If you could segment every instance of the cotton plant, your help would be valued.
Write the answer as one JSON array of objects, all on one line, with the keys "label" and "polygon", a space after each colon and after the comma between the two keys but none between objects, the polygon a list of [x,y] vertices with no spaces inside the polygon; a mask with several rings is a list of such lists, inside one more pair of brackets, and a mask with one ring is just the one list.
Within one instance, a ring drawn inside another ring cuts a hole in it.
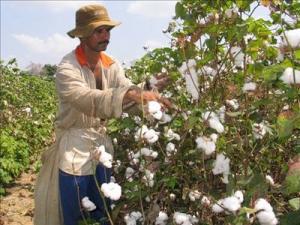
[{"label": "cotton plant", "polygon": [[236,214],[236,213],[241,207],[241,205],[244,200],[243,194],[242,191],[239,190],[235,192],[234,195],[227,197],[223,199],[218,200],[217,203],[213,204],[212,206],[212,210],[213,212],[218,214],[219,213],[226,212],[227,214],[231,213]]},{"label": "cotton plant", "polygon": [[261,225],[274,225],[278,224],[278,219],[277,219],[272,207],[268,201],[262,198],[261,198],[257,200],[256,200],[254,209],[255,209],[256,212],[256,216],[258,220]]},{"label": "cotton plant", "polygon": [[101,186],[101,191],[103,192],[104,196],[111,199],[111,200],[115,200],[115,201],[120,199],[121,195],[122,192],[121,187],[119,184],[112,182],[108,183],[103,183]]},{"label": "cotton plant", "polygon": [[196,217],[186,213],[176,212],[173,215],[173,219],[176,224],[181,225],[190,225],[197,224],[199,221]]},{"label": "cotton plant", "polygon": [[221,174],[223,175],[222,182],[226,184],[229,182],[228,179],[228,177],[230,173],[230,159],[226,157],[225,156],[222,152],[221,154],[217,154],[216,160],[215,160],[213,169],[212,170],[213,174],[216,175]]},{"label": "cotton plant", "polygon": [[286,84],[300,84],[300,72],[299,70],[295,70],[291,67],[287,67],[280,78],[280,80],[281,80]]},{"label": "cotton plant", "polygon": [[224,128],[223,124],[221,123],[220,118],[215,112],[207,111],[202,114],[202,119],[208,122],[209,127],[210,127],[215,130],[219,133],[223,133],[225,129]]},{"label": "cotton plant", "polygon": [[107,168],[112,168],[112,163],[113,159],[111,154],[110,154],[105,151],[105,147],[106,146],[102,145],[98,147],[97,146],[93,153],[93,158],[97,159],[101,164]]},{"label": "cotton plant", "polygon": [[218,136],[218,135],[214,133],[210,135],[210,137],[203,136],[197,137],[195,141],[197,145],[197,149],[198,149],[202,150],[205,154],[206,155],[208,156],[214,153],[216,149],[216,143]]}]

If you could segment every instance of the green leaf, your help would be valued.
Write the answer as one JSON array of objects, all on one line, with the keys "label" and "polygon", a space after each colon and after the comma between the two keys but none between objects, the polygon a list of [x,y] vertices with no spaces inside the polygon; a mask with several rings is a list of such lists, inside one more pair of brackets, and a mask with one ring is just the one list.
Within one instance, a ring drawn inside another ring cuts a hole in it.
[{"label": "green leaf", "polygon": [[300,217],[300,210],[296,211],[290,212],[286,214],[279,218],[280,222],[281,225],[299,225]]},{"label": "green leaf", "polygon": [[298,197],[299,198],[295,198],[291,199],[288,201],[291,207],[295,210],[299,210],[300,208],[300,198]]},{"label": "green leaf", "polygon": [[295,58],[298,60],[300,60],[300,49],[298,50],[297,50],[293,53],[295,54]]},{"label": "green leaf", "polygon": [[183,6],[180,2],[178,2],[175,7],[176,17],[177,18],[184,18],[185,16],[185,10]]}]

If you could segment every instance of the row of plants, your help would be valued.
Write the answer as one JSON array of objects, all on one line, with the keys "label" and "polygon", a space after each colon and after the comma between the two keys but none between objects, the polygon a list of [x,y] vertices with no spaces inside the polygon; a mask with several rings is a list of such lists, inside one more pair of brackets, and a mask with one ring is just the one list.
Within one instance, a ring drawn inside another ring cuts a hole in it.
[{"label": "row of plants", "polygon": [[22,71],[18,68],[15,58],[5,64],[2,60],[0,65],[1,73],[0,77],[1,81],[0,88],[0,119],[1,123],[0,164],[0,195],[5,194],[5,187],[12,182],[22,172],[30,167],[35,170],[39,168],[39,158],[42,151],[52,142],[53,128],[53,123],[57,107],[54,80],[50,77],[36,77]]}]

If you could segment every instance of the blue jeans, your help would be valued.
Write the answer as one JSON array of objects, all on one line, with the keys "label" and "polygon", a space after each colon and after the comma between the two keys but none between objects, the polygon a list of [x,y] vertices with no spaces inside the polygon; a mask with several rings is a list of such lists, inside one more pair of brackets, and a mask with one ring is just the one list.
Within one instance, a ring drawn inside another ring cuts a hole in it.
[{"label": "blue jeans", "polygon": [[[94,175],[79,176],[71,175],[59,170],[59,186],[61,206],[64,220],[64,225],[78,225],[79,221],[86,220],[88,216],[92,219],[103,224],[109,224],[101,221],[107,221],[107,215],[105,211],[104,204],[96,184],[95,180]],[[96,169],[96,178],[100,189],[102,183],[109,183],[111,175],[111,169],[106,168],[99,164]],[[97,208],[87,214],[81,207],[81,199],[86,196],[95,204]],[[110,211],[110,201],[106,198],[106,203]]]}]

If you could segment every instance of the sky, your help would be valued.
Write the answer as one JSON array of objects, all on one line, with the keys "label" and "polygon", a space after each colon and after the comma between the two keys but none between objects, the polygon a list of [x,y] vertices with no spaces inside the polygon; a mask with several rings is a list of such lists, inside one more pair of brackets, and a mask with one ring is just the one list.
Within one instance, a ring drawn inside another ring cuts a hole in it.
[{"label": "sky", "polygon": [[[99,3],[105,5],[112,19],[122,22],[122,24],[111,31],[111,40],[106,52],[122,62],[128,64],[141,57],[145,54],[144,46],[148,46],[151,49],[159,47],[170,46],[170,38],[161,31],[167,28],[170,21],[175,14],[175,7],[176,1],[70,1],[25,1],[1,0],[1,60],[7,61],[12,58],[16,58],[19,66],[24,70],[30,63],[51,64],[58,64],[64,55],[73,50],[79,43],[78,39],[71,39],[66,33],[75,27],[75,12],[80,6],[91,3]],[[257,16],[263,16],[267,13],[262,10],[257,11]]]}]

